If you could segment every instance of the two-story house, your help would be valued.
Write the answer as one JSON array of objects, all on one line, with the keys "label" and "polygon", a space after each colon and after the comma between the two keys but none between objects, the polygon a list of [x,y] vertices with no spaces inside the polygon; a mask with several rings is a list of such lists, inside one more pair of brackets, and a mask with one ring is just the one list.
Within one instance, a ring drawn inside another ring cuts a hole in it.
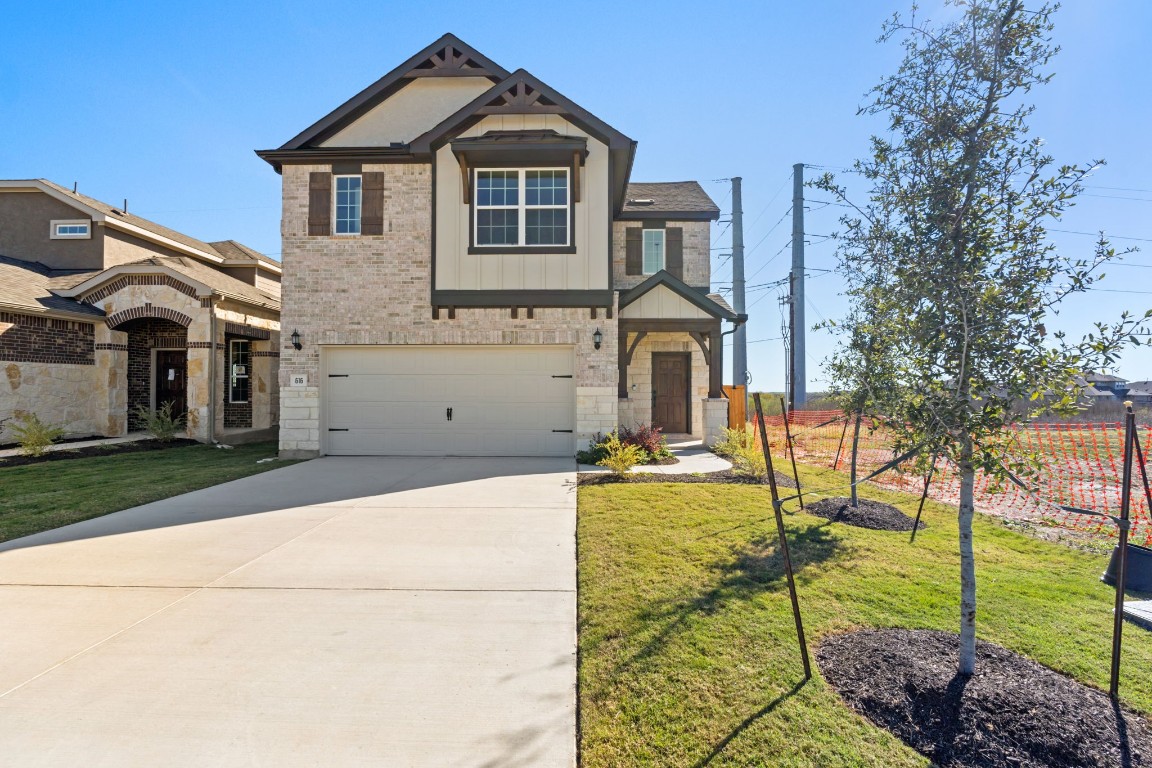
[{"label": "two-story house", "polygon": [[282,347],[282,454],[541,455],[569,456],[590,437],[625,423],[654,422],[666,431],[713,439],[728,418],[722,391],[722,323],[739,319],[717,295],[709,295],[709,231],[719,209],[696,182],[636,183],[630,177],[637,142],[522,69],[511,73],[450,34],[443,36],[279,148],[257,152],[283,176],[283,324],[299,341]]},{"label": "two-story house", "polygon": [[[188,436],[203,441],[272,429],[278,423],[278,385],[280,264],[234,241],[204,242],[46,180],[0,180],[0,369],[0,420],[13,420],[30,413],[75,435],[120,436],[144,426],[138,409],[155,410],[170,402],[174,415],[184,415]],[[0,430],[0,441],[11,436],[7,430]]]}]

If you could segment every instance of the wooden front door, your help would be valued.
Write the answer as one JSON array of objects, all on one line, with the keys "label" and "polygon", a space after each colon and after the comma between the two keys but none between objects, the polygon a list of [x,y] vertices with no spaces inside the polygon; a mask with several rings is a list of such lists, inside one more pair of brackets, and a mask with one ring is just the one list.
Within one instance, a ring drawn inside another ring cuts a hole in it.
[{"label": "wooden front door", "polygon": [[155,404],[157,409],[163,407],[165,403],[172,402],[172,416],[179,416],[187,411],[186,384],[187,354],[185,350],[157,350],[155,361]]},{"label": "wooden front door", "polygon": [[652,353],[653,383],[653,424],[662,428],[664,433],[687,433],[689,429],[688,401],[690,380],[690,362],[688,353]]}]

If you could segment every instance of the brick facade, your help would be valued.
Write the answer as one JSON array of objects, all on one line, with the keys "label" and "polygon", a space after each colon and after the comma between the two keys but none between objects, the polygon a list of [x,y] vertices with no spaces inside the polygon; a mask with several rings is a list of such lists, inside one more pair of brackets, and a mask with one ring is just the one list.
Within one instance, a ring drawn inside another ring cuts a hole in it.
[{"label": "brick facade", "polygon": [[153,349],[184,349],[188,347],[187,328],[170,320],[158,318],[142,318],[130,322],[119,328],[127,334],[127,414],[129,431],[143,429],[145,423],[135,414],[138,407],[151,408],[153,378]]},{"label": "brick facade", "polygon": [[94,365],[94,325],[86,322],[0,312],[0,360],[12,362],[29,362],[80,365]]}]

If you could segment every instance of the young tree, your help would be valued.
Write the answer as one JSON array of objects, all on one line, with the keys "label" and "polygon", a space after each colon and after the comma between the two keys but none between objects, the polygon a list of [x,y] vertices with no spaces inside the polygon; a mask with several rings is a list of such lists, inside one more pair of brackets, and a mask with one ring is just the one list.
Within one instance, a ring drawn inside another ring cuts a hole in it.
[{"label": "young tree", "polygon": [[[871,158],[856,163],[855,170],[871,183],[870,201],[848,225],[840,254],[871,278],[849,289],[855,303],[878,301],[876,311],[893,321],[877,325],[898,386],[893,420],[900,452],[918,446],[924,455],[939,453],[955,464],[960,478],[959,543],[961,570],[960,675],[971,675],[975,668],[976,579],[972,536],[975,472],[1003,478],[1007,467],[1017,472],[1038,471],[1038,462],[1017,455],[1009,444],[1013,426],[1047,408],[1065,410],[1075,407],[1077,373],[1113,362],[1123,343],[1135,343],[1145,320],[1124,314],[1075,343],[1060,334],[1046,335],[1045,322],[1068,294],[1087,290],[1099,276],[1099,267],[1117,255],[1102,237],[1091,257],[1067,257],[1046,239],[1046,228],[1072,205],[1086,174],[1101,164],[1056,166],[1026,122],[1033,113],[1028,92],[1050,80],[1049,62],[1058,50],[1051,41],[1053,6],[1026,9],[1021,0],[951,0],[962,12],[957,21],[934,25],[920,19],[915,9],[907,19],[897,14],[885,24],[881,41],[900,38],[905,56],[897,72],[874,88],[862,113],[887,117],[888,132],[871,140]],[[830,178],[822,185],[851,203]]]}]

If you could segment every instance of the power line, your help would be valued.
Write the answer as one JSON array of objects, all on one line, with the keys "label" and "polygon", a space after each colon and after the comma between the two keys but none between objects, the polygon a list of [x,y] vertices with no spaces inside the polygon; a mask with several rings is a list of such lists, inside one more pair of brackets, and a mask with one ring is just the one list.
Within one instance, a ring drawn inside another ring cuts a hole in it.
[{"label": "power line", "polygon": [[[1070,234],[1082,235],[1096,237],[1100,237],[1100,232],[1090,232],[1055,229],[1050,229],[1047,231]],[[1106,239],[1127,240],[1145,242],[1152,242],[1152,238],[1132,237],[1128,236],[1110,235],[1106,235]]]}]

